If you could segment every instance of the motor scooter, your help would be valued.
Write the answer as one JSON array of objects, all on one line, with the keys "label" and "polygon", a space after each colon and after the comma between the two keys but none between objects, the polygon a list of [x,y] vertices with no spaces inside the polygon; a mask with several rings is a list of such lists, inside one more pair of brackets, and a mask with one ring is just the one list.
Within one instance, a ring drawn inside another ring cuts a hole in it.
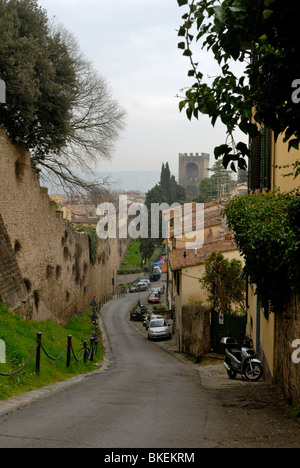
[{"label": "motor scooter", "polygon": [[139,302],[136,310],[132,313],[131,313],[130,318],[133,322],[134,321],[144,322],[146,318],[146,314],[148,311],[148,310],[144,305]]},{"label": "motor scooter", "polygon": [[131,313],[130,318],[133,321],[140,322],[144,322],[145,318],[145,317],[144,313],[139,310],[134,311],[136,312]]},{"label": "motor scooter", "polygon": [[225,337],[221,339],[221,341],[225,348],[226,357],[225,358],[224,365],[230,379],[234,379],[239,374],[248,381],[257,381],[263,376],[263,367],[261,361],[257,359],[256,354],[253,348],[253,342],[251,338],[245,337],[241,348],[239,348],[236,340],[231,337]]}]

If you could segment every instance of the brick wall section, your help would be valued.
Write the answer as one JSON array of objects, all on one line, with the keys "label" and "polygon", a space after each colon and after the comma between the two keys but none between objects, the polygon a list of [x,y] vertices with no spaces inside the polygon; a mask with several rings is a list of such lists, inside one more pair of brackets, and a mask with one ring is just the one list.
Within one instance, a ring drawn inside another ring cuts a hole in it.
[{"label": "brick wall section", "polygon": [[13,250],[1,214],[0,215],[0,300],[3,302],[12,310],[19,308],[23,303],[27,301],[28,296],[22,276]]},{"label": "brick wall section", "polygon": [[1,176],[0,193],[0,211],[10,239],[23,278],[33,305],[30,313],[26,310],[26,317],[36,320],[51,318],[61,323],[65,323],[76,313],[88,306],[95,295],[97,299],[113,292],[112,283],[112,277],[116,277],[116,273],[127,250],[127,240],[113,239],[99,242],[98,257],[96,265],[92,266],[90,262],[89,249],[89,240],[87,234],[75,232],[70,224],[63,221],[61,212],[57,212],[55,203],[50,201],[47,190],[40,187],[39,176],[31,171],[29,153],[21,146],[13,145],[7,137],[4,131],[0,129],[0,172]]}]

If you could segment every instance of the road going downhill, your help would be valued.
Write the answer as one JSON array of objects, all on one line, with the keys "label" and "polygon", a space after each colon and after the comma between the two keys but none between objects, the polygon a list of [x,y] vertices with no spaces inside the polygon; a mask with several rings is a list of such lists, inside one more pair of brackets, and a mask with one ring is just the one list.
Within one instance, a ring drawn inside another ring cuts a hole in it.
[{"label": "road going downhill", "polygon": [[[133,324],[128,321],[128,312],[132,303],[138,296],[130,295],[122,299],[115,299],[104,307],[102,314],[102,318],[108,338],[106,342],[108,366],[101,371],[84,378],[77,383],[49,393],[47,397],[41,398],[0,417],[0,448],[181,448],[262,446],[261,440],[250,427],[242,427],[241,422],[250,423],[257,429],[257,414],[246,418],[242,414],[236,420],[234,408],[229,411],[219,390],[203,385],[197,367],[186,362],[167,352],[160,346],[147,340],[145,333],[138,332]],[[296,443],[296,439],[290,443]]]}]

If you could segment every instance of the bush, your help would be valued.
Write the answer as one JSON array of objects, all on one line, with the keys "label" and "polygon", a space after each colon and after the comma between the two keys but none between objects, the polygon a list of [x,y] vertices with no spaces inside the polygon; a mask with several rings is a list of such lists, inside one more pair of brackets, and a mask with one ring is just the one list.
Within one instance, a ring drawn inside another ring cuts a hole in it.
[{"label": "bush", "polygon": [[280,311],[284,305],[288,303],[293,292],[299,291],[300,277],[299,265],[300,259],[300,192],[292,193],[281,193],[276,190],[268,194],[255,194],[242,197],[236,197],[226,206],[225,213],[229,227],[235,232],[235,240],[246,261],[246,270],[251,282],[256,285],[260,302],[266,311]]}]

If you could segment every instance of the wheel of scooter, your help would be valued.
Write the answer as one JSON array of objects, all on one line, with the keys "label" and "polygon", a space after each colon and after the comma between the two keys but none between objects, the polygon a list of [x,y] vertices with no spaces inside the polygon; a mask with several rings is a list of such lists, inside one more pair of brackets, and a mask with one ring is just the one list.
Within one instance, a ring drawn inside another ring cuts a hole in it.
[{"label": "wheel of scooter", "polygon": [[260,363],[254,363],[250,364],[250,362],[247,362],[244,368],[244,374],[247,380],[252,381],[259,381],[263,374],[263,369]]},{"label": "wheel of scooter", "polygon": [[235,379],[235,378],[237,374],[237,372],[232,370],[227,370],[227,373],[230,379]]},{"label": "wheel of scooter", "polygon": [[[231,379],[235,379],[236,375],[237,377],[237,372],[231,369],[226,369],[227,371],[228,377]],[[227,358],[226,357],[225,362],[226,362],[229,367],[230,365],[230,360]]]}]

